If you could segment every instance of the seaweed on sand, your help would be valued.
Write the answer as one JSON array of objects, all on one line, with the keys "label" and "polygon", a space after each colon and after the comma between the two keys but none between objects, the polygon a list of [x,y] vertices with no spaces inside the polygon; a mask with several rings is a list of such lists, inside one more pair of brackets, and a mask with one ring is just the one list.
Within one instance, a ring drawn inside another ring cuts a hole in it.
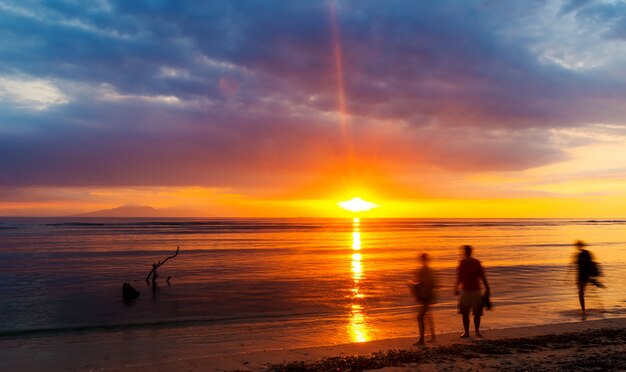
[{"label": "seaweed on sand", "polygon": [[[300,361],[269,365],[268,370],[273,372],[318,371],[359,371],[419,363],[433,363],[451,361],[461,359],[470,359],[518,353],[530,353],[535,351],[565,349],[576,347],[590,347],[626,344],[626,329],[618,328],[608,328],[583,332],[544,335],[532,337],[499,339],[495,340],[483,340],[470,344],[455,344],[448,346],[441,346],[428,349],[414,350],[392,350],[375,352],[371,354],[328,358],[316,361]],[[562,366],[576,366],[576,361],[568,361]],[[615,359],[619,361],[626,362],[622,359]],[[593,363],[590,359],[587,363]]]}]

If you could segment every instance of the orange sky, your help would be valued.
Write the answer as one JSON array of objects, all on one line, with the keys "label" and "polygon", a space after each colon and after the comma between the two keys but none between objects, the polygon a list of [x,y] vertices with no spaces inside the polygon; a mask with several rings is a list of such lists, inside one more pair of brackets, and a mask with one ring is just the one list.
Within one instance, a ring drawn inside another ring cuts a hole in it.
[{"label": "orange sky", "polygon": [[519,171],[499,171],[467,172],[444,170],[433,167],[419,167],[395,161],[391,169],[382,167],[378,159],[371,167],[363,164],[350,170],[334,169],[331,163],[326,173],[320,172],[284,188],[278,187],[215,188],[198,186],[171,187],[159,186],[109,187],[29,187],[21,190],[15,201],[0,201],[0,215],[67,215],[117,207],[127,204],[147,205],[160,209],[168,209],[175,216],[315,217],[351,217],[356,215],[338,207],[337,202],[357,196],[379,204],[378,208],[357,214],[364,217],[466,218],[529,217],[623,218],[626,208],[626,176],[615,169],[626,169],[626,137],[599,135],[590,132],[572,133],[580,138],[591,137],[597,140],[574,147],[569,151],[567,160]]}]

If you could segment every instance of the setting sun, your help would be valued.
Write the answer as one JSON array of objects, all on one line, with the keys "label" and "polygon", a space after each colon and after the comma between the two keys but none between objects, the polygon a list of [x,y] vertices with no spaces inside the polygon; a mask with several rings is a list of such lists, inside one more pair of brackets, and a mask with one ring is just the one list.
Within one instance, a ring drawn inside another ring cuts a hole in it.
[{"label": "setting sun", "polygon": [[374,203],[364,200],[358,197],[355,197],[350,200],[336,203],[343,209],[353,212],[362,212],[370,210],[379,206]]}]

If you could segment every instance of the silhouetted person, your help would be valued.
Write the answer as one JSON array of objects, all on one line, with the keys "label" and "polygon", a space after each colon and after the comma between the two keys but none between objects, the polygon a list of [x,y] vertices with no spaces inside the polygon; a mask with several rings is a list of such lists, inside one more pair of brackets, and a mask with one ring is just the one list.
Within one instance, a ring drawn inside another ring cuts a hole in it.
[{"label": "silhouetted person", "polygon": [[[480,330],[481,317],[483,312],[483,307],[481,295],[480,279],[485,287],[485,294],[487,298],[490,296],[490,289],[485,274],[484,270],[479,260],[472,257],[472,247],[468,245],[462,246],[464,257],[459,263],[457,270],[457,277],[455,287],[455,295],[460,295],[458,307],[462,317],[464,329],[464,333],[461,337],[463,338],[470,337],[469,329],[470,323],[469,315],[471,310],[474,316],[474,322],[475,332],[477,337],[482,337]],[[459,286],[462,288],[459,293]]]},{"label": "silhouetted person", "polygon": [[428,265],[429,261],[429,257],[427,253],[423,253],[420,257],[423,266],[415,272],[415,281],[410,283],[412,290],[414,296],[420,305],[418,312],[417,319],[419,330],[419,341],[413,345],[424,345],[425,323],[425,317],[428,317],[432,339],[432,343],[436,341],[434,322],[431,314],[426,314],[434,302],[435,298],[436,278],[433,271]]},{"label": "silhouetted person", "polygon": [[604,285],[596,280],[596,277],[600,276],[599,268],[596,262],[594,262],[592,255],[587,249],[583,249],[588,245],[585,242],[578,240],[574,244],[578,251],[576,255],[575,262],[577,273],[577,286],[580,305],[583,316],[586,314],[585,301],[584,294],[585,296],[585,287],[589,282],[597,287],[604,288]]}]

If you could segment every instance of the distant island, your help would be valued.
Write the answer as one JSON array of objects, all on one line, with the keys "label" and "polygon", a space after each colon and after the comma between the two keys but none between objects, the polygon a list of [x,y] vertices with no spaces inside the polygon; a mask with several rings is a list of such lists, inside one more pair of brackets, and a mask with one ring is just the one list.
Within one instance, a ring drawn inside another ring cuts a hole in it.
[{"label": "distant island", "polygon": [[128,204],[119,207],[72,215],[68,217],[184,217],[198,215],[195,211],[183,209],[171,208],[158,209],[150,206]]}]

